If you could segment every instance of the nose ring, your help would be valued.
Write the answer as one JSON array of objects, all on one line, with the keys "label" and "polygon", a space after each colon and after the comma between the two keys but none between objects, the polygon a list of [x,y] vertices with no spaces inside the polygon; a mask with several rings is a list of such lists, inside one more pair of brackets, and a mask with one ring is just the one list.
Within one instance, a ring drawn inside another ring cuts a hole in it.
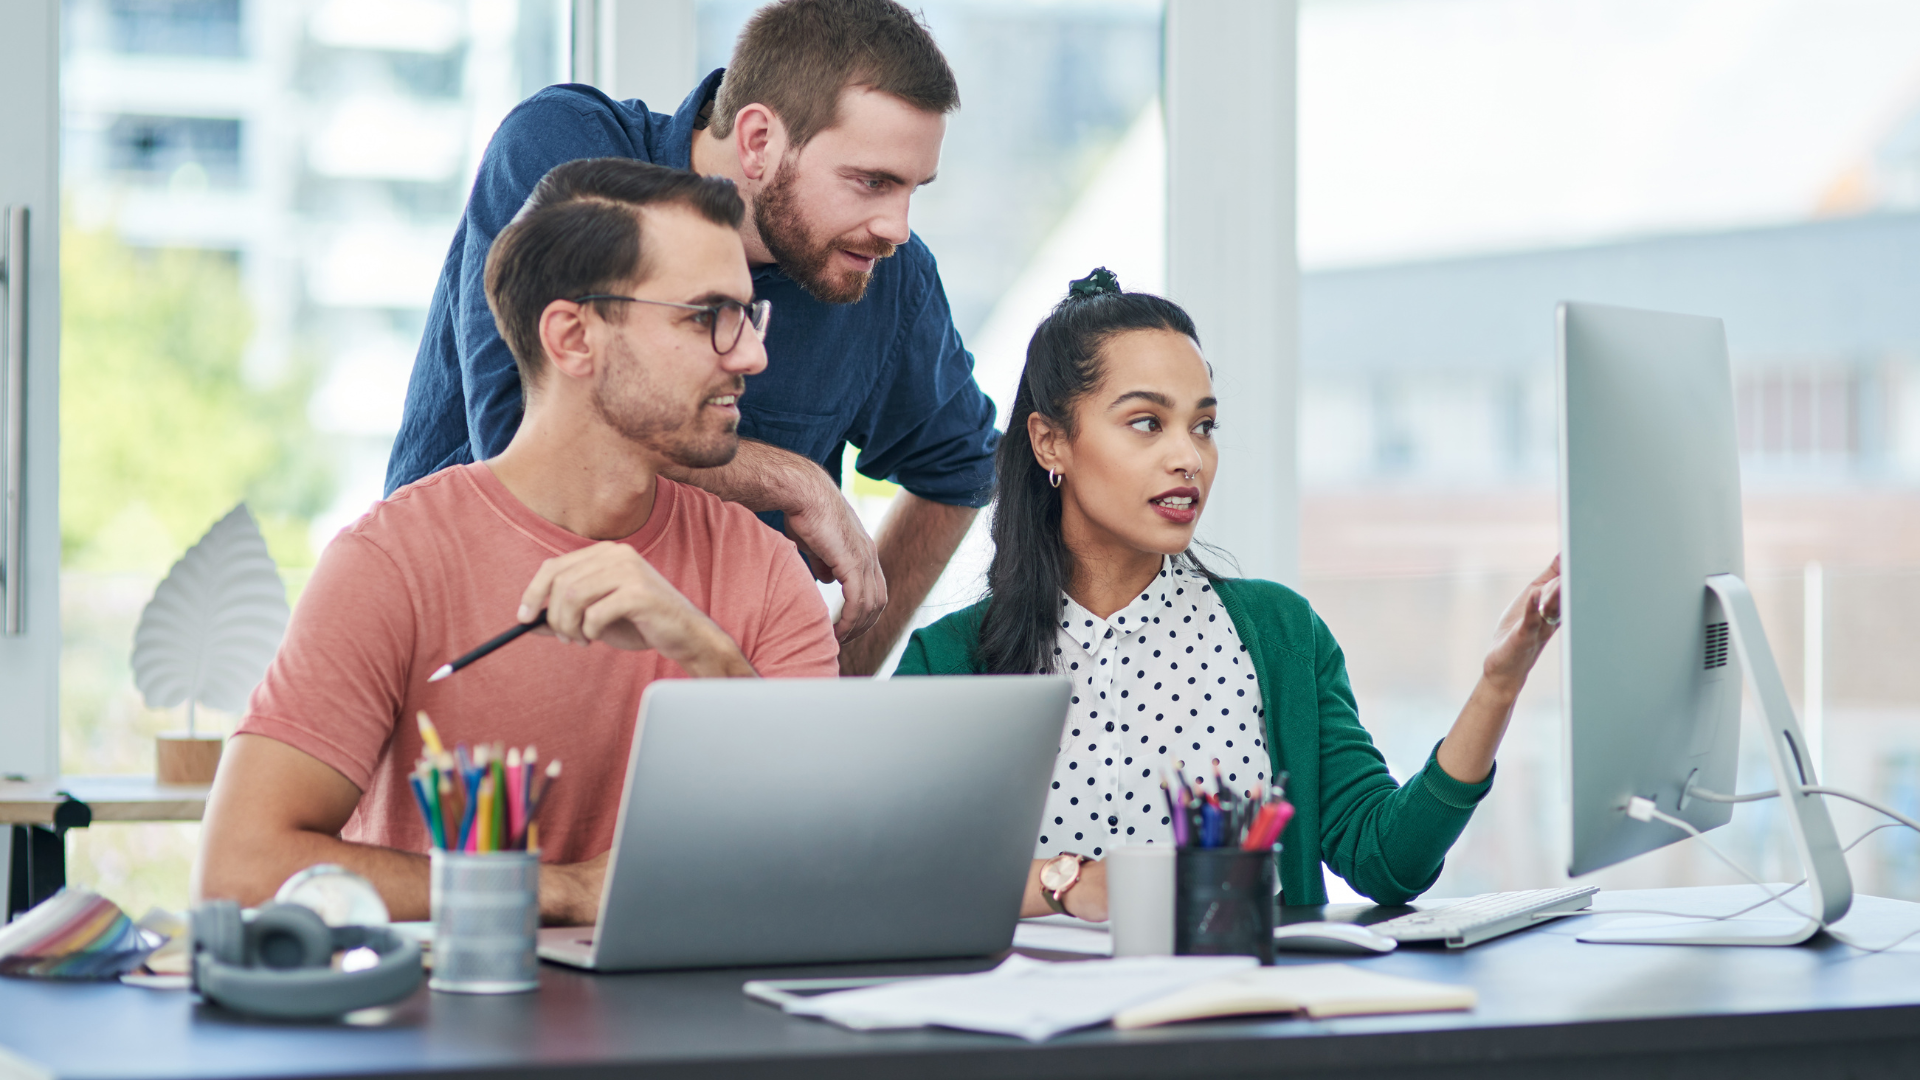
[{"label": "nose ring", "polygon": [[1190,482],[1194,479],[1194,473],[1182,469],[1182,474],[1184,479]]}]

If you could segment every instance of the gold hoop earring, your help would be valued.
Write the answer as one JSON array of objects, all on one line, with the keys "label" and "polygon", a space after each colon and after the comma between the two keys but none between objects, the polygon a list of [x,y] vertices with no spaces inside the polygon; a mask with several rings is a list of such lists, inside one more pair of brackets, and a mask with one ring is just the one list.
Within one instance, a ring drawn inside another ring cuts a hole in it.
[{"label": "gold hoop earring", "polygon": [[1047,473],[1050,485],[1054,488],[1059,488],[1063,477],[1055,470],[1049,469]]}]

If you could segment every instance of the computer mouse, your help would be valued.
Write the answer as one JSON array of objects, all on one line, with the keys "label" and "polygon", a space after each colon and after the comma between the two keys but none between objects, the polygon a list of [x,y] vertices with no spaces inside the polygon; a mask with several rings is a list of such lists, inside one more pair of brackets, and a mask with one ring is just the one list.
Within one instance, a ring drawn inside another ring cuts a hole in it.
[{"label": "computer mouse", "polygon": [[1274,946],[1277,951],[1330,953],[1353,955],[1377,955],[1393,951],[1398,945],[1397,941],[1356,924],[1338,922],[1310,921],[1281,925],[1274,929]]}]

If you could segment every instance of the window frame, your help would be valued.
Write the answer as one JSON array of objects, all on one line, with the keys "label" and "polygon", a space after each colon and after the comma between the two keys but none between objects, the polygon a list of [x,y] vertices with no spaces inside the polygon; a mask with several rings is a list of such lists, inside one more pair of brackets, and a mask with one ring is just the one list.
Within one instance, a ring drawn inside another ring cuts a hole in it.
[{"label": "window frame", "polygon": [[[9,104],[0,117],[0,207],[24,205],[28,210],[23,468],[19,508],[23,526],[21,566],[15,568],[23,601],[21,633],[0,637],[0,776],[50,777],[58,774],[60,653],[59,416],[59,36],[60,4],[9,5],[0,42],[0,98]],[[19,287],[17,268],[8,267],[8,288]]]}]

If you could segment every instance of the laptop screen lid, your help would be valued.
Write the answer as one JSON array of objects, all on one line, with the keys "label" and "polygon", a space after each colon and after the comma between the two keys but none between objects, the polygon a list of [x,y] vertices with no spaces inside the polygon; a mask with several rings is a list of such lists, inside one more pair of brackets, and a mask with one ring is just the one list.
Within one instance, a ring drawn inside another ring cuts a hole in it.
[{"label": "laptop screen lid", "polygon": [[1056,675],[852,680],[657,680],[643,694],[593,946],[593,968],[615,970],[991,955],[1010,946],[1065,718],[1070,684]]}]

